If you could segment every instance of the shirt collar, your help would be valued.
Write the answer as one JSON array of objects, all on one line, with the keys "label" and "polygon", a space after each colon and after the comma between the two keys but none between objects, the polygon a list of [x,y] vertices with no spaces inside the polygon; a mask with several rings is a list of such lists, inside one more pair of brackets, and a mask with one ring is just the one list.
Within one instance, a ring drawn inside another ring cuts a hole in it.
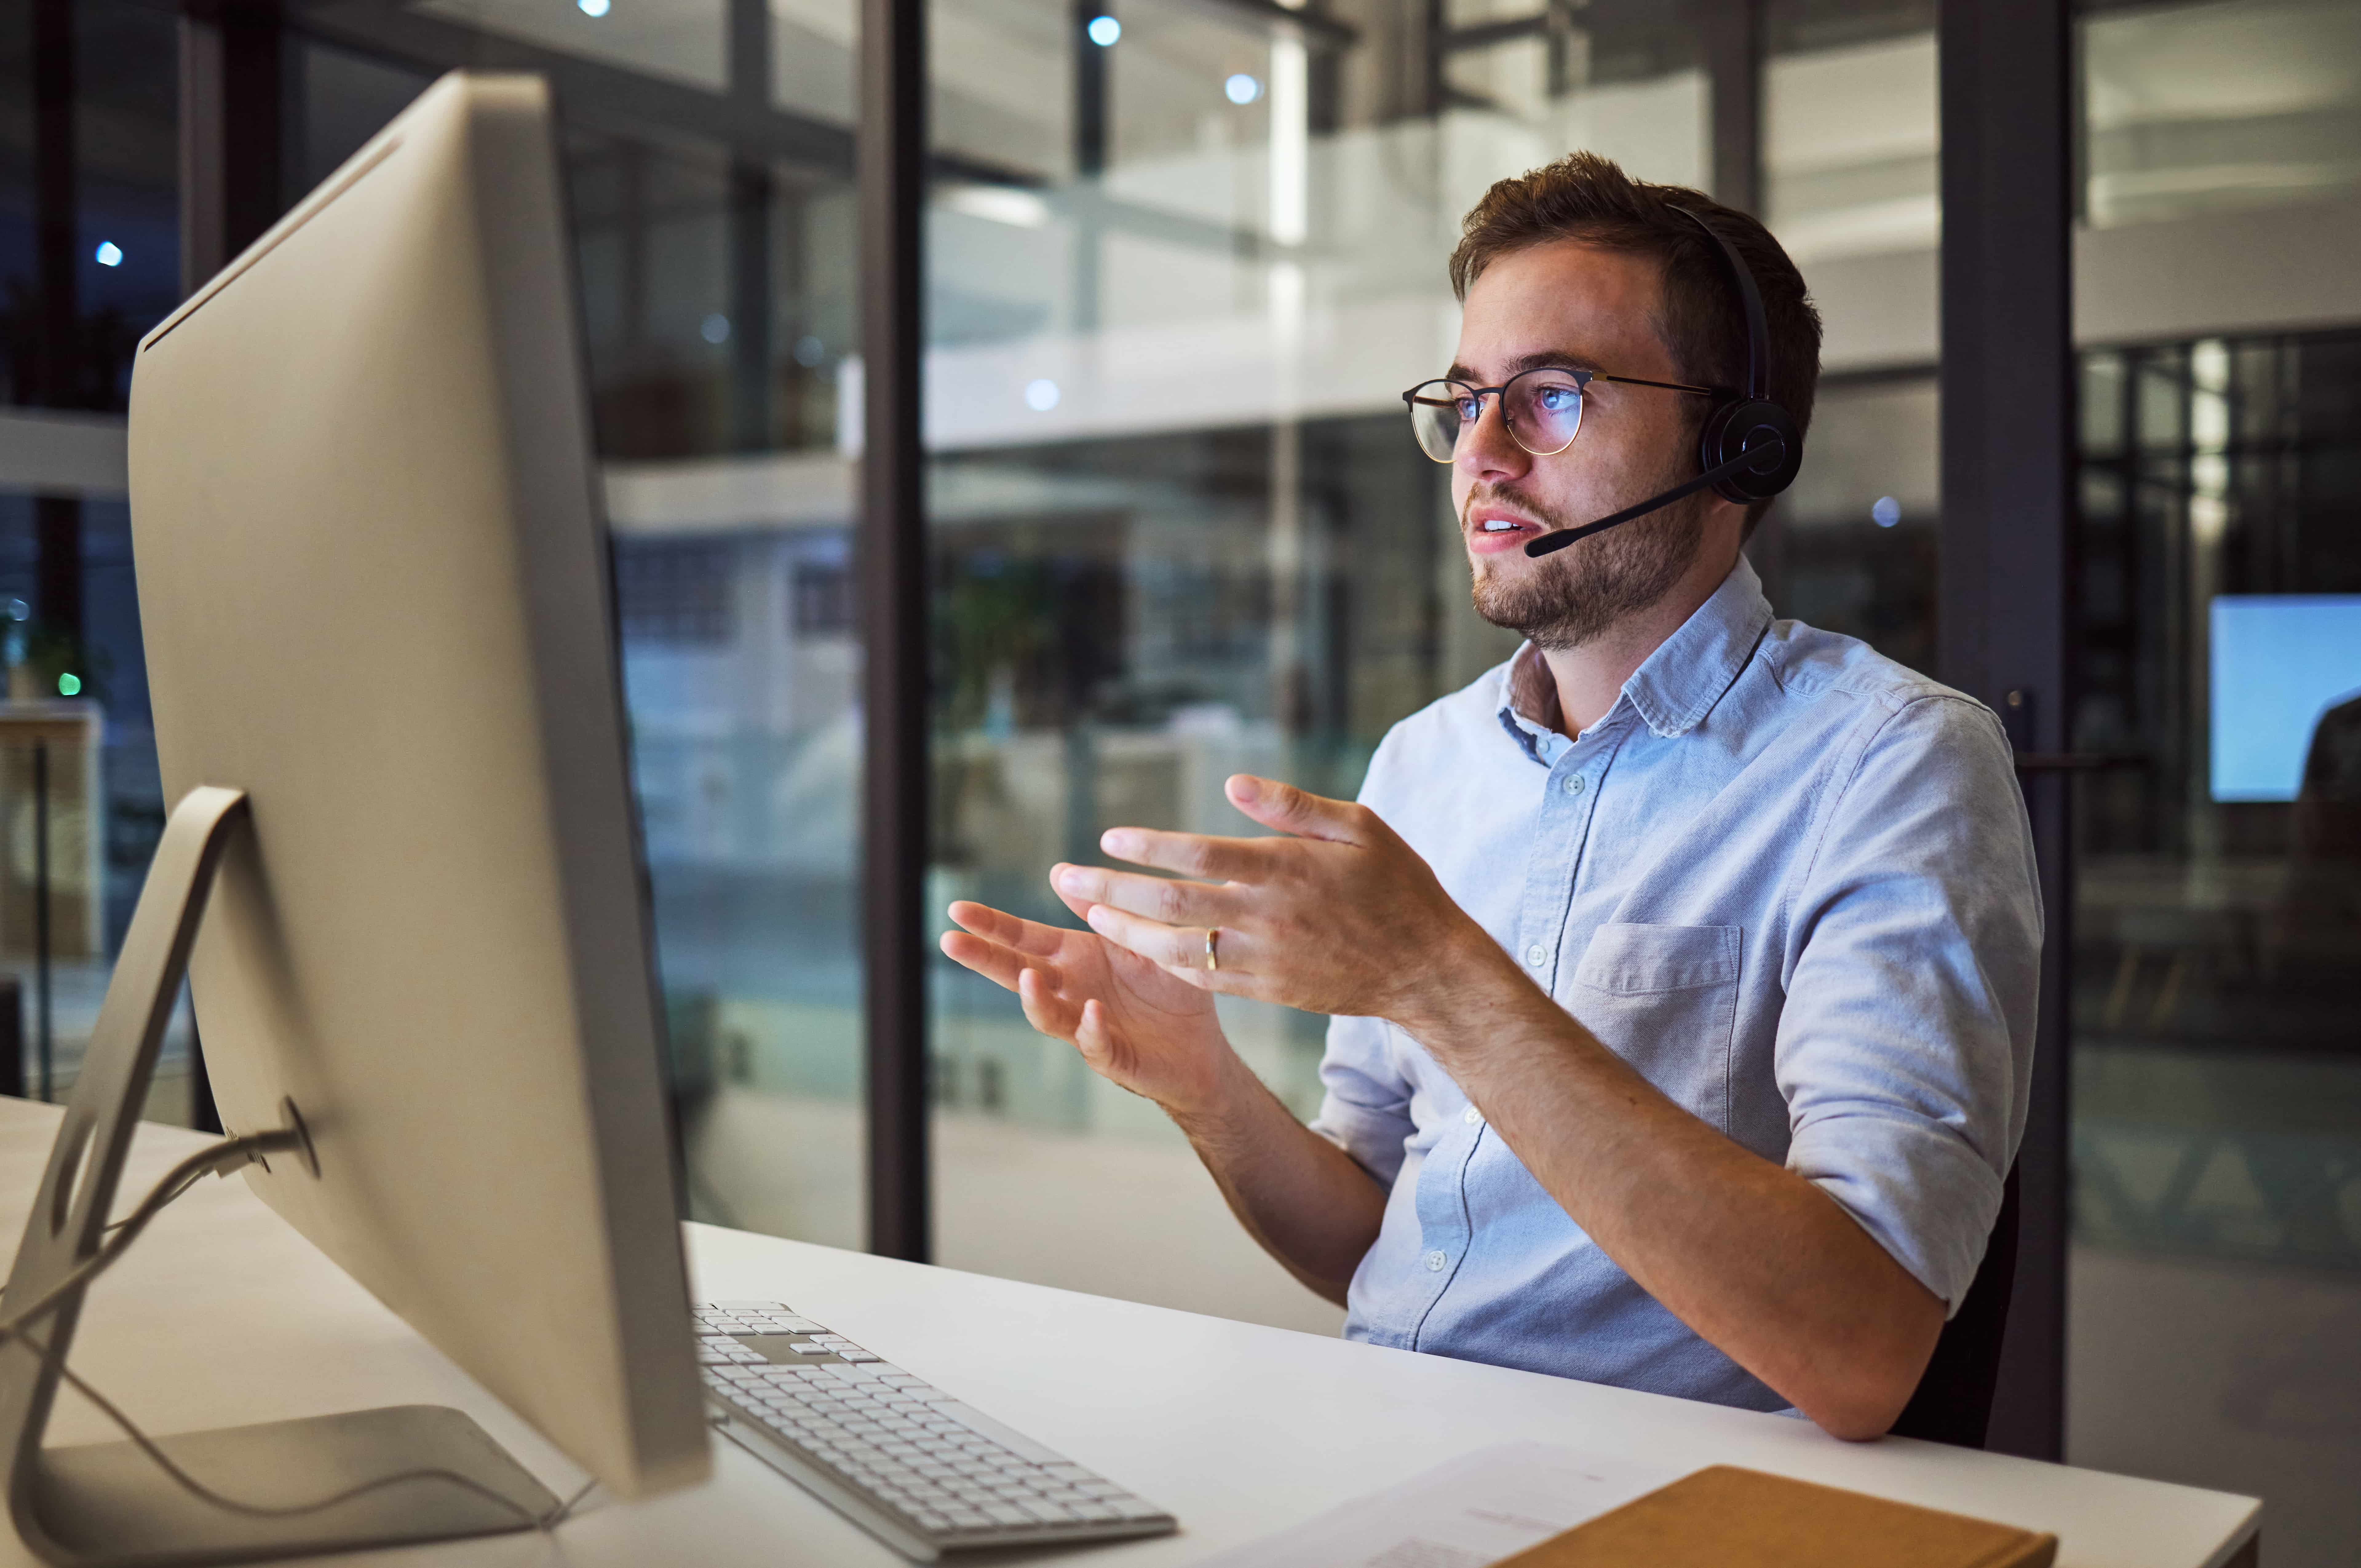
[{"label": "shirt collar", "polygon": [[[1669,739],[1683,735],[1701,722],[1741,672],[1773,617],[1755,571],[1742,554],[1719,587],[1626,681],[1621,695],[1657,736]],[[1537,761],[1543,760],[1538,747],[1556,731],[1537,715],[1555,713],[1555,696],[1539,652],[1530,641],[1520,648],[1504,671],[1499,716],[1505,729]]]}]

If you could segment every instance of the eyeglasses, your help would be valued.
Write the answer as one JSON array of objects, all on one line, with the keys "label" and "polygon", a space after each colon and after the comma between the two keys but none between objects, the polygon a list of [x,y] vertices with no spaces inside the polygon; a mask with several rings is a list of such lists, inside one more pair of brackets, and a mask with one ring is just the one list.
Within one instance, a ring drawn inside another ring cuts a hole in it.
[{"label": "eyeglasses", "polygon": [[1585,369],[1541,366],[1511,377],[1502,387],[1478,388],[1445,378],[1426,381],[1402,394],[1420,447],[1436,463],[1452,463],[1459,440],[1481,420],[1485,397],[1498,396],[1507,429],[1519,446],[1534,456],[1550,456],[1565,451],[1574,441],[1581,424],[1586,388],[1594,381],[1648,387],[1697,396],[1724,397],[1731,394],[1717,389],[1613,376]]}]

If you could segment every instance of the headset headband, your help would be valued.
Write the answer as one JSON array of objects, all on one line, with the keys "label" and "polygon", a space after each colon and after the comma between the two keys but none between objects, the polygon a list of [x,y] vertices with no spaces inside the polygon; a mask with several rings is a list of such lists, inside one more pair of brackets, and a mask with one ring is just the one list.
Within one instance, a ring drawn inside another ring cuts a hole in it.
[{"label": "headset headband", "polygon": [[1770,359],[1766,314],[1760,292],[1750,269],[1733,245],[1694,210],[1675,206],[1675,210],[1691,218],[1714,243],[1728,264],[1741,296],[1747,327],[1748,355],[1745,395],[1749,400],[1765,400],[1769,399]]}]

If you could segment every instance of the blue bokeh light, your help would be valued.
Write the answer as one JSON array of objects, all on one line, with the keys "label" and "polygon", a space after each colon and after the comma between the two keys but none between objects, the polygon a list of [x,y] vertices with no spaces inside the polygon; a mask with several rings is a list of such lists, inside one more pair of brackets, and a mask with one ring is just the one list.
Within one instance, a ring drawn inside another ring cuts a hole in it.
[{"label": "blue bokeh light", "polygon": [[1101,15],[1093,18],[1087,25],[1086,33],[1092,42],[1103,48],[1111,47],[1120,39],[1123,28],[1120,21],[1112,16]]}]

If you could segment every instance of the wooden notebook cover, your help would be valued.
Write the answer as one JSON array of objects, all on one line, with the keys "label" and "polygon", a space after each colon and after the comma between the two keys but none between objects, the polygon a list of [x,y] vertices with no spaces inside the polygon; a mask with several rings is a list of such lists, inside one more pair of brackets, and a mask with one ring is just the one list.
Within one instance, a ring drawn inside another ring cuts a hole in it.
[{"label": "wooden notebook cover", "polygon": [[1736,1467],[1716,1466],[1699,1471],[1504,1561],[1497,1568],[2051,1568],[2058,1542],[2055,1536]]}]

